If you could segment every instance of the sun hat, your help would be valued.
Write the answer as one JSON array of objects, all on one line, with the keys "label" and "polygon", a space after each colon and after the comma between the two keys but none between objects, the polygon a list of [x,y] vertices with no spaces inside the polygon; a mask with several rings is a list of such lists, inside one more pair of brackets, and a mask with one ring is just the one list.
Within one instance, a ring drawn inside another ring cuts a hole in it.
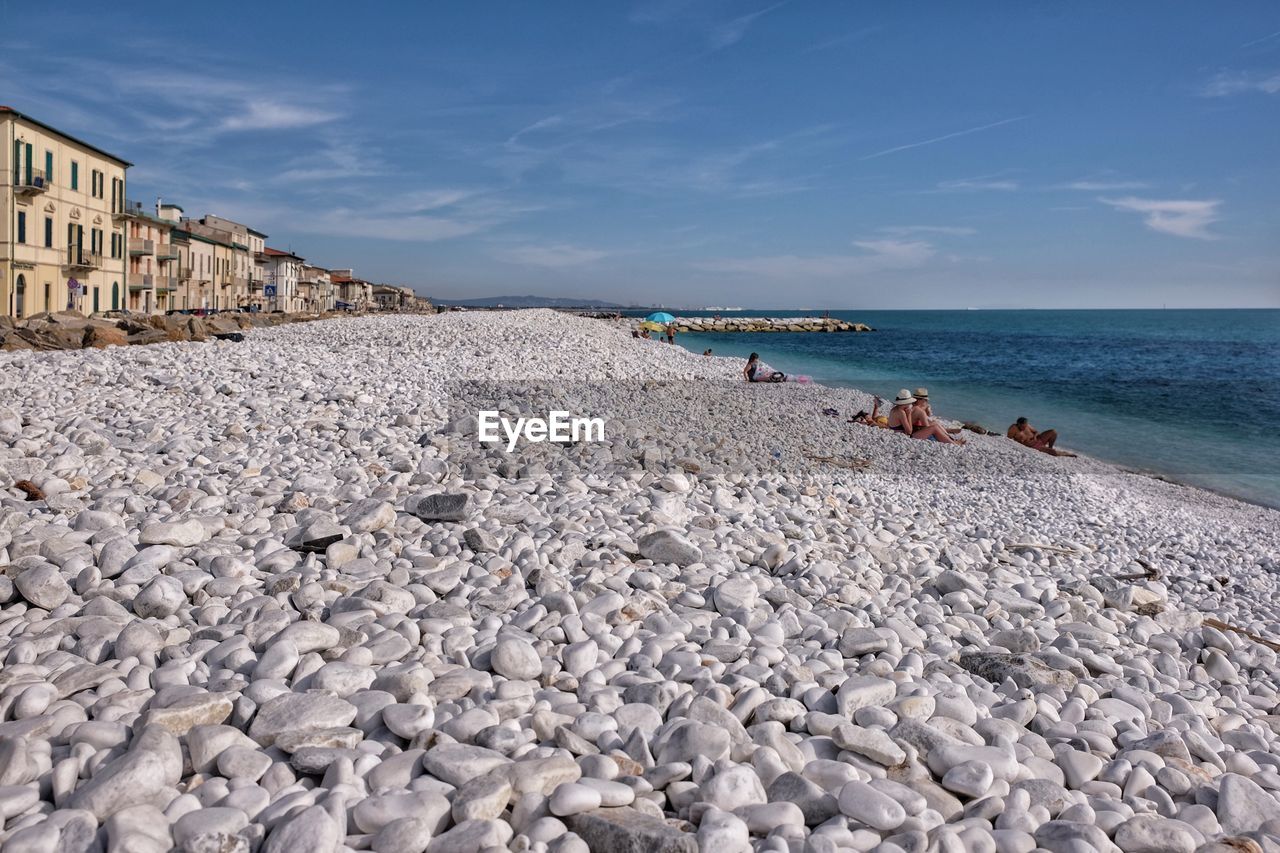
[{"label": "sun hat", "polygon": [[915,390],[914,395],[917,399],[923,399],[927,400],[929,395],[926,388],[921,387]]},{"label": "sun hat", "polygon": [[907,405],[915,402],[915,399],[908,390],[904,388],[899,391],[897,397],[894,402],[894,406],[901,405]]}]

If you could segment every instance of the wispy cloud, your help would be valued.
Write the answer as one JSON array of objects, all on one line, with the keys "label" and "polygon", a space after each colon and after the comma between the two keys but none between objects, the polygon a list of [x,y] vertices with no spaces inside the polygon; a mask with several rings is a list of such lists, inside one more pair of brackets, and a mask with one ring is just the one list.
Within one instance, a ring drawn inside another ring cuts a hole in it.
[{"label": "wispy cloud", "polygon": [[1080,180],[1054,185],[1050,189],[1101,192],[1149,188],[1150,184],[1138,181],[1109,180]]},{"label": "wispy cloud", "polygon": [[1029,115],[1023,115],[949,133],[919,141],[896,146],[866,155],[858,159],[864,161],[874,159],[903,151],[927,146],[1018,122],[1027,119]]},{"label": "wispy cloud", "polygon": [[713,49],[723,49],[735,44],[744,38],[751,26],[761,17],[783,6],[786,2],[779,2],[754,12],[743,15],[715,27],[711,34],[711,45]]},{"label": "wispy cloud", "polygon": [[980,191],[1017,191],[1020,187],[1020,183],[1013,179],[994,174],[939,182],[936,187],[936,191],[949,192]]},{"label": "wispy cloud", "polygon": [[1257,93],[1272,95],[1280,93],[1280,72],[1257,73],[1224,71],[1217,74],[1201,87],[1198,93],[1204,97],[1225,97],[1242,94]]},{"label": "wispy cloud", "polygon": [[223,130],[233,131],[276,130],[306,127],[330,122],[339,117],[339,113],[258,98],[250,98],[245,101],[242,111],[226,117],[220,125]]},{"label": "wispy cloud", "polygon": [[937,253],[929,242],[886,239],[872,240],[854,241],[853,246],[863,251],[858,253],[805,256],[791,254],[708,260],[696,263],[695,268],[708,272],[754,276],[777,279],[857,277],[885,270],[918,267],[926,262]]},{"label": "wispy cloud", "polygon": [[910,225],[908,226],[888,226],[877,229],[881,233],[897,236],[907,236],[923,234],[950,236],[969,236],[978,232],[973,227],[950,226]]},{"label": "wispy cloud", "polygon": [[882,26],[870,26],[821,40],[804,49],[804,53],[820,52],[859,41],[882,30]]},{"label": "wispy cloud", "polygon": [[507,263],[553,269],[564,269],[590,265],[608,256],[609,252],[565,244],[553,244],[551,245],[526,245],[502,248],[494,253],[496,258]]},{"label": "wispy cloud", "polygon": [[1252,47],[1261,44],[1280,38],[1280,31],[1276,31],[1262,37],[1252,40],[1241,45],[1241,49]]},{"label": "wispy cloud", "polygon": [[1208,226],[1220,219],[1218,211],[1221,200],[1160,200],[1126,197],[1113,199],[1100,197],[1100,201],[1117,209],[1143,214],[1145,224],[1152,230],[1180,237],[1206,240],[1217,239],[1217,236],[1207,231]]}]

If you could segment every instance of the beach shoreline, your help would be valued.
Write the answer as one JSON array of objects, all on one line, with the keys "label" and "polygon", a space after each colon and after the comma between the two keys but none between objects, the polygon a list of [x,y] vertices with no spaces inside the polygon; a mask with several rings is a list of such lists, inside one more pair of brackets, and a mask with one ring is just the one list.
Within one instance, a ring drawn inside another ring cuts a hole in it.
[{"label": "beach shoreline", "polygon": [[[19,712],[0,722],[12,783],[24,792],[0,834],[1,845],[69,808],[92,829],[109,820],[129,849],[158,849],[200,833],[296,840],[316,849],[507,848],[541,853],[559,838],[579,849],[858,849],[882,845],[1051,848],[1069,838],[1098,850],[1131,847],[1153,820],[1180,851],[1251,833],[1280,818],[1278,640],[1280,513],[1126,472],[1093,459],[1047,457],[998,436],[972,435],[964,447],[916,440],[821,414],[869,407],[865,393],[813,384],[744,383],[739,362],[634,338],[619,324],[531,310],[344,318],[251,331],[242,343],[172,343],[69,352],[0,353],[0,528],[3,700]],[[480,415],[490,410],[529,418],[557,411],[604,420],[603,436],[575,441],[478,442]],[[52,778],[74,748],[90,753],[88,774]],[[41,490],[36,501],[13,485],[21,478]]]}]

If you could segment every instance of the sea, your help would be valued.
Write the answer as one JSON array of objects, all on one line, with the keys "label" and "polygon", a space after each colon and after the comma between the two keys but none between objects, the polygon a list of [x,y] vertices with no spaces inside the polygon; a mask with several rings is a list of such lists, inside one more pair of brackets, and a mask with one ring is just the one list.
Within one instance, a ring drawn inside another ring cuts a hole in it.
[{"label": "sea", "polygon": [[[1253,310],[1053,310],[831,311],[831,317],[872,325],[873,333],[684,333],[676,343],[699,353],[710,347],[715,355],[745,358],[753,351],[776,370],[811,376],[817,383],[853,387],[892,399],[900,388],[928,387],[936,416],[979,423],[1002,433],[1016,418],[1026,416],[1037,430],[1057,429],[1060,445],[1132,469],[1205,488],[1265,506],[1280,508],[1280,309]],[[819,316],[821,311],[679,311],[680,316]]]}]

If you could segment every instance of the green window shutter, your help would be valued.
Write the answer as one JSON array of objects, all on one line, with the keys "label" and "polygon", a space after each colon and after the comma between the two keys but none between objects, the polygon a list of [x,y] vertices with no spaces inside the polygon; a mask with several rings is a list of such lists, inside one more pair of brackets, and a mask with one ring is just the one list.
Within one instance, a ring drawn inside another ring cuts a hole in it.
[{"label": "green window shutter", "polygon": [[54,223],[52,217],[46,217],[44,221],[45,225],[44,232],[44,246],[47,248],[53,248],[53,229]]},{"label": "green window shutter", "polygon": [[15,140],[13,144],[13,180],[16,185],[20,178],[20,164],[22,145],[19,141]]},{"label": "green window shutter", "polygon": [[27,143],[25,146],[25,175],[26,183],[28,186],[32,184],[32,162],[33,156],[31,143]]},{"label": "green window shutter", "polygon": [[79,174],[78,169],[78,163],[72,160],[71,167],[71,190],[78,190],[78,178]]},{"label": "green window shutter", "polygon": [[26,213],[22,211],[17,211],[17,243],[26,243]]},{"label": "green window shutter", "polygon": [[45,181],[52,184],[53,178],[53,152],[46,149],[45,156]]}]

